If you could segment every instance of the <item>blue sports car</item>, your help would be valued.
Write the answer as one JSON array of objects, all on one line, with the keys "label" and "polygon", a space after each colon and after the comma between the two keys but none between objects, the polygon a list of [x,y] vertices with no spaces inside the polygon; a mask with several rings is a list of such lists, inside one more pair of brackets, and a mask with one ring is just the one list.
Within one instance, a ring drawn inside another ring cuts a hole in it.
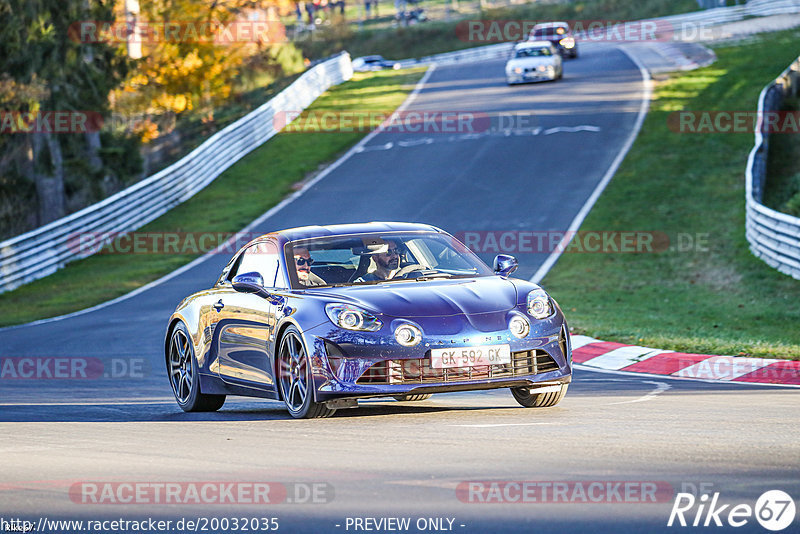
[{"label": "blue sports car", "polygon": [[262,235],[236,252],[212,287],[184,298],[168,321],[164,345],[167,371],[178,404],[184,411],[212,411],[220,408],[229,394],[282,400],[293,418],[330,417],[337,409],[356,407],[359,398],[390,397],[403,401],[424,400],[434,393],[508,388],[523,407],[552,407],[565,396],[572,373],[570,338],[565,319],[557,303],[537,284],[508,277],[518,266],[513,256],[497,255],[492,269],[454,237],[434,226],[404,223],[370,223],[296,228]]}]

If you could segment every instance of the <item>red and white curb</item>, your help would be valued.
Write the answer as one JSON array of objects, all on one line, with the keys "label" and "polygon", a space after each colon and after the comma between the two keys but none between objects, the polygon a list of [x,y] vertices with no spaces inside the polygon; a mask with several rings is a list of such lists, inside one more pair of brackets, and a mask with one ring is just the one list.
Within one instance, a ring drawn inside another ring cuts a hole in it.
[{"label": "red and white curb", "polygon": [[683,353],[613,342],[607,342],[581,335],[572,335],[573,363],[601,370],[668,376],[679,378],[747,383],[786,385],[800,385],[800,361]]}]

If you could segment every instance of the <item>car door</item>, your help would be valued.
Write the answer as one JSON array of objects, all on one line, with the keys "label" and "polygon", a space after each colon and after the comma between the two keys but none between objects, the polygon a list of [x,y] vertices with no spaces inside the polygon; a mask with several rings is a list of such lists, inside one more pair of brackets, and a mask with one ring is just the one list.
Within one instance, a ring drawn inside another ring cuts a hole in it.
[{"label": "car door", "polygon": [[269,347],[269,340],[276,324],[276,305],[255,294],[234,291],[231,281],[238,273],[259,272],[268,291],[275,291],[285,285],[276,244],[272,241],[263,241],[249,246],[240,256],[227,275],[215,307],[219,317],[214,338],[215,348],[218,359],[218,373],[226,383],[277,392],[272,370],[273,368]]}]

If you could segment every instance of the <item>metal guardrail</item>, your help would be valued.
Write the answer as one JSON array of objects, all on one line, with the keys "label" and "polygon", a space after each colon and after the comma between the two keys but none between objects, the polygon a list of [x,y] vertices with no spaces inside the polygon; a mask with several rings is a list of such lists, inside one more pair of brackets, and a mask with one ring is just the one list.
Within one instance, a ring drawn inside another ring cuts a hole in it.
[{"label": "metal guardrail", "polygon": [[352,77],[352,67],[349,54],[343,53],[311,68],[275,97],[255,110],[216,133],[186,156],[167,168],[100,202],[29,232],[0,243],[0,294],[54,272],[70,261],[88,256],[94,247],[81,247],[77,245],[79,235],[131,232],[153,220],[175,206],[187,200],[206,186],[237,161],[275,135],[286,124],[273,125],[274,112],[285,110],[302,111],[327,89]]},{"label": "metal guardrail", "polygon": [[417,59],[407,59],[399,61],[402,68],[432,64],[443,65],[448,65],[478,61],[507,58],[515,43],[509,42],[489,45],[433,55]]},{"label": "metal guardrail", "polygon": [[764,183],[766,176],[769,147],[769,132],[765,130],[764,123],[765,113],[780,111],[784,100],[788,95],[797,96],[800,80],[800,57],[779,76],[761,91],[758,102],[755,144],[749,155],[746,170],[746,236],[753,254],[775,269],[800,281],[800,219],[771,209],[762,204]]}]

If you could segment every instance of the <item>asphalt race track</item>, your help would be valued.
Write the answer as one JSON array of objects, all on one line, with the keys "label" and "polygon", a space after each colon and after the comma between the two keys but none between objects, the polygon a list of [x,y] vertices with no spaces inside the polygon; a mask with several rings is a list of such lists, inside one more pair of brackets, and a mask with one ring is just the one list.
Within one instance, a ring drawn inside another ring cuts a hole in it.
[{"label": "asphalt race track", "polygon": [[[374,399],[326,420],[293,421],[278,402],[231,398],[217,414],[184,414],[174,402],[164,368],[162,346],[166,318],[183,296],[212,284],[228,255],[212,255],[181,274],[128,299],[65,319],[0,330],[0,349],[5,357],[84,357],[100,359],[103,371],[89,379],[0,380],[0,516],[5,520],[100,519],[277,517],[282,532],[328,532],[402,531],[376,528],[364,518],[411,518],[407,531],[504,532],[642,532],[695,530],[765,532],[753,517],[742,527],[666,528],[676,492],[719,493],[719,503],[755,505],[760,494],[776,488],[800,496],[800,449],[796,435],[800,410],[795,389],[642,377],[577,370],[567,397],[555,409],[521,409],[508,391],[442,394],[417,404]],[[258,225],[258,232],[300,225],[383,220],[429,222],[452,233],[513,230],[565,231],[619,153],[635,125],[644,89],[639,69],[618,49],[585,47],[580,60],[567,62],[563,82],[506,87],[500,61],[437,68],[409,109],[469,111],[497,116],[518,113],[534,121],[532,127],[467,135],[433,132],[380,134],[307,191]],[[83,504],[69,489],[87,483],[204,482],[283,482],[289,493],[275,505]],[[462,491],[469,481],[515,489],[514,482],[571,482],[567,502],[480,503]],[[588,502],[573,490],[598,481],[661,488],[653,502],[604,492],[598,502]],[[518,253],[520,278],[530,278],[548,254]],[[305,490],[312,487],[325,489],[312,499]],[[234,531],[219,525],[206,531]],[[693,522],[697,506],[685,518]]]}]

